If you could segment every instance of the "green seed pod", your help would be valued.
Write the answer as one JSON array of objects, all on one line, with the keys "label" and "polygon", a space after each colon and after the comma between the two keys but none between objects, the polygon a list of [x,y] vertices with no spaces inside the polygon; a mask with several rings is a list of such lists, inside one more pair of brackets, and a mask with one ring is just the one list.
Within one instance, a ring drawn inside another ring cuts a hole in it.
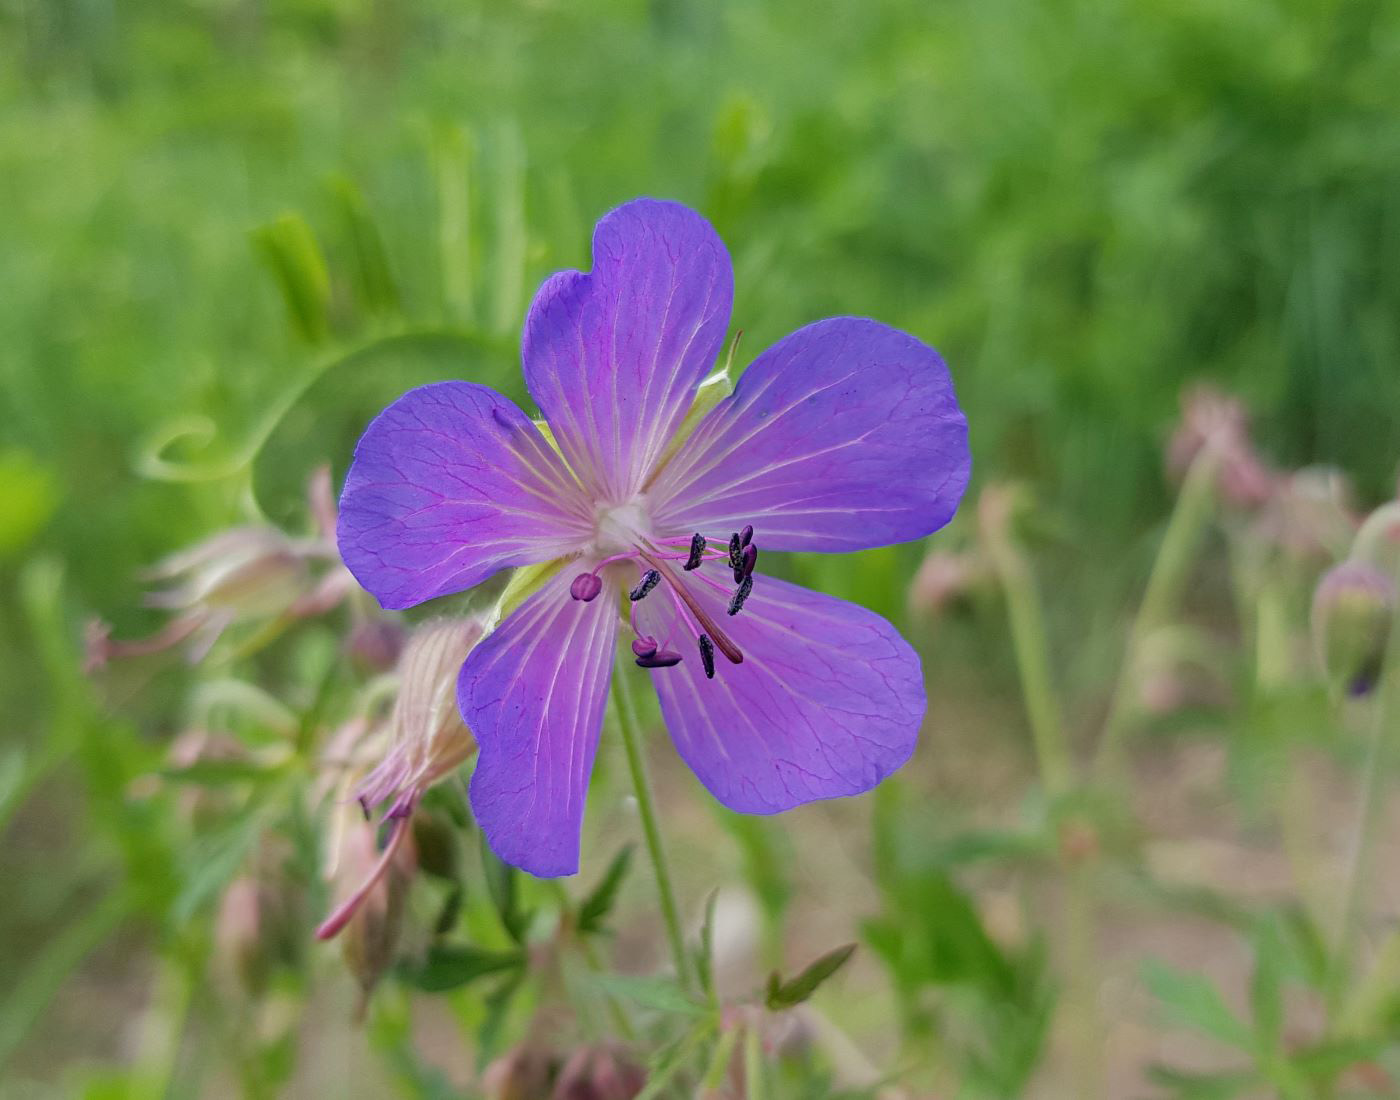
[{"label": "green seed pod", "polygon": [[1335,686],[1353,696],[1367,695],[1375,687],[1381,675],[1396,604],[1395,581],[1374,566],[1362,561],[1350,560],[1334,567],[1325,574],[1315,591],[1312,609],[1312,627],[1317,656],[1324,673]]}]

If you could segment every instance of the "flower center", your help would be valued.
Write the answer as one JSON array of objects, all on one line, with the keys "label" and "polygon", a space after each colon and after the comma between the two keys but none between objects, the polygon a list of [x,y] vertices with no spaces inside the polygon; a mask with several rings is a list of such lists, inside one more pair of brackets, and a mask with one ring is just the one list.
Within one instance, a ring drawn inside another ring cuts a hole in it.
[{"label": "flower center", "polygon": [[[577,575],[569,588],[572,599],[587,602],[597,598],[604,586],[601,573],[605,566],[631,560],[641,575],[628,592],[631,603],[632,648],[639,666],[649,668],[671,667],[681,662],[683,656],[667,646],[672,634],[688,632],[697,643],[706,678],[714,678],[716,650],[734,665],[744,662],[743,653],[687,583],[691,580],[708,586],[727,598],[727,616],[737,615],[752,592],[757,551],[751,525],[731,535],[724,551],[711,547],[702,532],[679,538],[656,538],[646,533],[650,523],[641,496],[625,505],[599,509],[596,547],[600,559],[591,571]],[[672,606],[671,626],[660,640],[642,632],[636,621],[637,604],[660,588]],[[734,590],[701,572],[703,565],[720,564],[732,574]],[[676,566],[689,577],[683,579]]]},{"label": "flower center", "polygon": [[635,550],[639,545],[649,540],[651,523],[645,495],[639,494],[629,502],[619,505],[599,506],[596,515],[596,545],[599,553],[605,556],[621,554]]}]

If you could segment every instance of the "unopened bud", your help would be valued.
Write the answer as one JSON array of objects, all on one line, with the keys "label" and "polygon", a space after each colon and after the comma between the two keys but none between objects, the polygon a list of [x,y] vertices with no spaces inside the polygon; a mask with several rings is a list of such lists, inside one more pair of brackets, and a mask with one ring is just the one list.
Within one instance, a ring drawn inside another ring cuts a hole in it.
[{"label": "unopened bud", "polygon": [[1357,532],[1352,552],[1352,557],[1368,562],[1390,577],[1400,576],[1400,500],[1389,502],[1376,509],[1365,520]]},{"label": "unopened bud", "polygon": [[567,1060],[550,1095],[550,1100],[633,1100],[646,1085],[646,1076],[643,1070],[620,1049],[612,1045],[599,1045],[577,1049]]},{"label": "unopened bud", "polygon": [[1396,606],[1396,589],[1393,579],[1369,563],[1351,560],[1334,567],[1322,578],[1315,591],[1312,609],[1312,628],[1318,658],[1327,677],[1352,696],[1366,695],[1374,688],[1380,676]]},{"label": "unopened bud", "polygon": [[214,938],[217,956],[237,980],[245,993],[256,998],[265,990],[271,971],[271,960],[265,944],[265,927],[262,888],[254,877],[245,874],[234,879],[225,890],[216,919]]},{"label": "unopened bud", "polygon": [[419,869],[426,873],[442,879],[456,880],[458,868],[458,847],[456,831],[450,822],[440,813],[418,811],[413,815],[412,828]]},{"label": "unopened bud", "polygon": [[482,1084],[486,1100],[547,1100],[558,1065],[556,1057],[550,1051],[527,1042],[519,1044],[491,1063],[483,1073]]}]

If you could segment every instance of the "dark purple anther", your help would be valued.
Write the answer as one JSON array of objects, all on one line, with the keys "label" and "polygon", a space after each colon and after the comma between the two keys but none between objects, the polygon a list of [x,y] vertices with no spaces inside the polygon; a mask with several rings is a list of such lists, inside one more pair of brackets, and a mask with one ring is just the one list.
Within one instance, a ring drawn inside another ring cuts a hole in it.
[{"label": "dark purple anther", "polygon": [[702,663],[705,674],[708,679],[713,679],[715,674],[715,663],[714,659],[715,647],[708,635],[700,634],[698,640]]},{"label": "dark purple anther", "polygon": [[743,549],[742,562],[744,576],[748,576],[753,573],[758,553],[757,545],[749,544]]},{"label": "dark purple anther", "polygon": [[570,593],[573,599],[585,602],[591,601],[601,592],[602,586],[601,578],[593,573],[585,573],[577,576],[570,585]]},{"label": "dark purple anther", "polygon": [[738,614],[753,589],[753,578],[751,574],[741,580],[728,605],[728,615],[733,616]]},{"label": "dark purple anther", "polygon": [[689,556],[683,567],[684,570],[689,571],[699,568],[703,560],[703,555],[707,547],[706,541],[703,535],[697,532],[692,537],[689,550]]},{"label": "dark purple anther", "polygon": [[741,567],[743,547],[740,534],[735,531],[731,536],[728,546],[728,559],[731,569],[737,570]]},{"label": "dark purple anther", "polygon": [[644,573],[639,583],[630,590],[629,597],[633,602],[641,600],[657,586],[661,579],[661,575],[658,570],[652,569]]},{"label": "dark purple anther", "polygon": [[649,636],[639,636],[630,644],[634,655],[639,658],[648,658],[654,655],[659,647],[657,640]]},{"label": "dark purple anther", "polygon": [[752,525],[746,525],[739,534],[741,547],[747,547],[752,541],[754,530]]},{"label": "dark purple anther", "polygon": [[647,657],[637,657],[635,663],[641,668],[666,668],[675,666],[682,661],[682,655],[673,651],[661,650]]}]

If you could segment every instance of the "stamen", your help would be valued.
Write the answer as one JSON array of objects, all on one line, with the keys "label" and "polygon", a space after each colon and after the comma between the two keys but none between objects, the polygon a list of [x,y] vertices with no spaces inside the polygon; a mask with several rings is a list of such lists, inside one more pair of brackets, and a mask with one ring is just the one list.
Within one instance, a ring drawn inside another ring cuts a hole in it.
[{"label": "stamen", "polygon": [[698,639],[700,653],[703,667],[707,679],[713,679],[715,675],[714,645],[708,636],[702,633]]},{"label": "stamen", "polygon": [[747,525],[739,532],[741,547],[747,547],[752,541],[754,530],[752,525]]},{"label": "stamen", "polygon": [[661,579],[661,574],[657,569],[653,568],[644,573],[639,583],[630,590],[629,595],[630,600],[634,602],[641,600],[657,586]]},{"label": "stamen", "polygon": [[649,669],[673,667],[682,661],[682,655],[673,651],[665,650],[660,650],[647,656],[638,656],[635,661],[636,666]]},{"label": "stamen", "polygon": [[686,571],[691,571],[699,568],[702,563],[707,546],[706,538],[701,534],[697,532],[692,537],[689,550],[689,556],[683,568]]},{"label": "stamen", "polygon": [[743,546],[740,534],[736,532],[731,535],[728,546],[728,559],[731,569],[737,571],[741,568]]},{"label": "stamen", "polygon": [[732,664],[740,664],[743,660],[743,654],[730,638],[719,628],[713,619],[666,563],[645,550],[639,550],[639,555],[666,579],[674,592],[684,603],[701,626],[703,632],[708,634],[716,646]]},{"label": "stamen", "polygon": [[727,611],[729,616],[737,615],[752,591],[754,582],[752,574],[746,576],[740,581],[738,589],[734,593],[730,600]]},{"label": "stamen", "polygon": [[630,644],[634,655],[639,658],[650,658],[658,652],[659,644],[656,639],[650,636],[639,636]]},{"label": "stamen", "polygon": [[584,573],[577,576],[570,585],[570,594],[574,600],[588,602],[594,599],[601,592],[603,585],[601,578],[595,573]]},{"label": "stamen", "polygon": [[744,548],[742,556],[742,562],[743,572],[745,576],[751,575],[755,566],[758,553],[758,547],[751,543]]}]

